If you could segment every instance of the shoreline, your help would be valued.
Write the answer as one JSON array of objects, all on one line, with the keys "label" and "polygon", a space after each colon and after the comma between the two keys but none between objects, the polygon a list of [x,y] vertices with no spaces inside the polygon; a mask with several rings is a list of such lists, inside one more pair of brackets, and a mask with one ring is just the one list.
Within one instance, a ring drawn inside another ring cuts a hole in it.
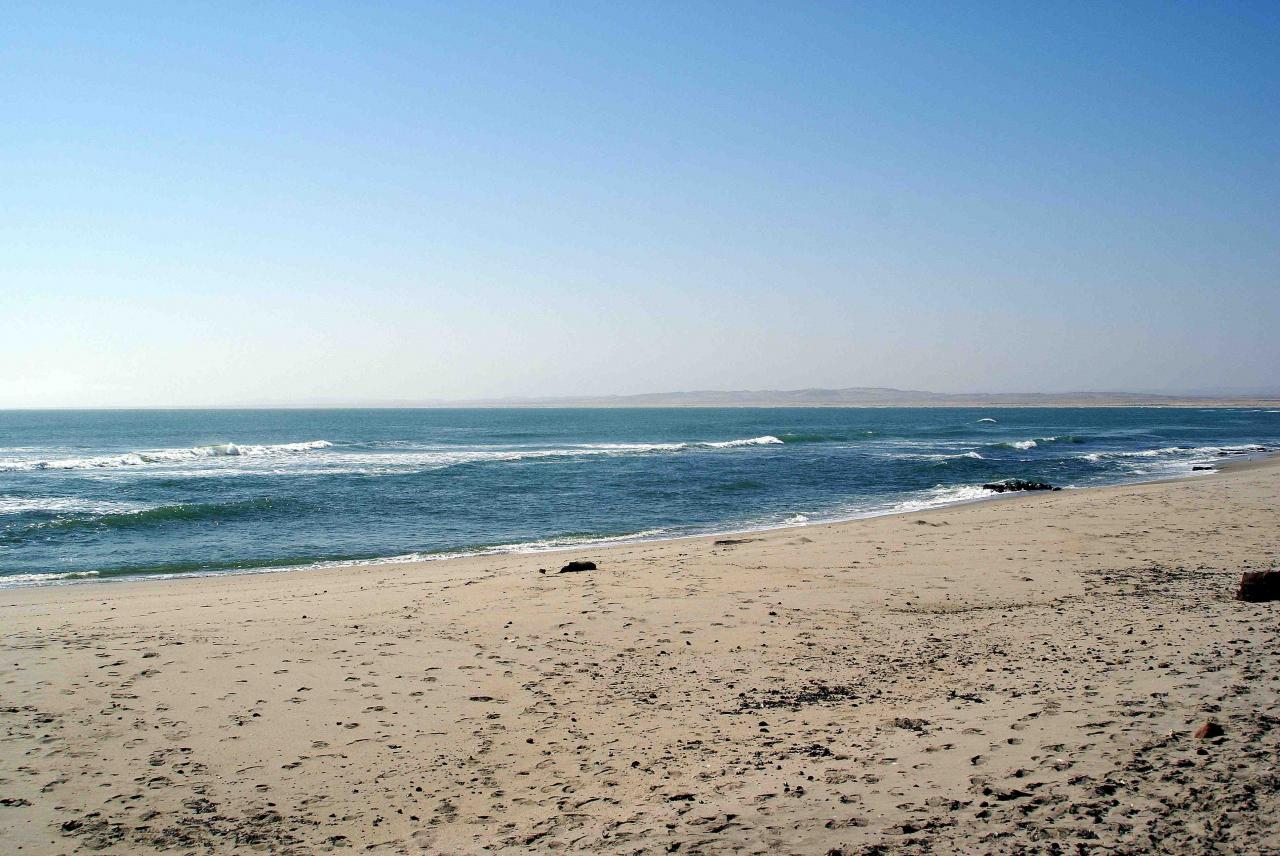
[{"label": "shoreline", "polygon": [[[514,549],[489,548],[448,550],[437,553],[419,553],[346,560],[326,560],[298,565],[267,565],[243,568],[200,571],[122,573],[99,577],[100,571],[48,572],[55,579],[41,580],[24,579],[28,574],[14,575],[12,583],[0,576],[0,593],[13,590],[55,588],[67,586],[153,582],[170,582],[183,579],[199,579],[340,570],[355,570],[388,566],[427,565],[464,559],[506,556],[533,556],[652,543],[664,543],[742,535],[753,535],[785,530],[857,523],[861,521],[928,512],[999,500],[1009,501],[1034,492],[988,493],[988,495],[954,500],[918,509],[872,511],[794,523],[785,522],[768,526],[720,529],[699,533],[637,538],[640,533],[615,537],[603,536],[574,544],[537,549],[516,545]],[[1174,482],[1265,465],[1274,458],[1280,466],[1280,449],[1234,455],[1213,461],[1214,470],[1182,472],[1154,478],[1145,478],[1087,487],[1063,487],[1062,491],[1087,492],[1128,486]]]}]

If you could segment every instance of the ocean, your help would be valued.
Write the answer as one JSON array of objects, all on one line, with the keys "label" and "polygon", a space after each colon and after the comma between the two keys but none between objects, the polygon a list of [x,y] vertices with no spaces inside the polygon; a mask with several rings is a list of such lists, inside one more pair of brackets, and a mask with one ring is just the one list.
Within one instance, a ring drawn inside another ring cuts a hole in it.
[{"label": "ocean", "polygon": [[1280,410],[1116,408],[976,409],[758,408],[704,409],[627,409],[0,411],[0,587],[148,576],[239,572],[341,563],[406,561],[465,554],[547,550],[614,542],[798,525],[923,509],[989,497],[982,483],[1007,478],[1039,479],[1068,489],[1193,475],[1193,468],[1234,456],[1280,448]]}]

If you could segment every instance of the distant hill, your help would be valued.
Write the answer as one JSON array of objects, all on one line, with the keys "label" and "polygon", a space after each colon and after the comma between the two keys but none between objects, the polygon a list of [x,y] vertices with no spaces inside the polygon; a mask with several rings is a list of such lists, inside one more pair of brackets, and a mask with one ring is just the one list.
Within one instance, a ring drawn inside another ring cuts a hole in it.
[{"label": "distant hill", "polygon": [[1280,406],[1280,395],[1255,397],[1227,397],[1219,395],[1172,395],[1120,392],[1019,393],[945,393],[877,387],[850,387],[841,389],[755,390],[722,391],[709,390],[606,396],[489,399],[464,401],[403,402],[401,406],[492,407],[811,407],[817,406],[892,407],[1074,407],[1123,406]]}]

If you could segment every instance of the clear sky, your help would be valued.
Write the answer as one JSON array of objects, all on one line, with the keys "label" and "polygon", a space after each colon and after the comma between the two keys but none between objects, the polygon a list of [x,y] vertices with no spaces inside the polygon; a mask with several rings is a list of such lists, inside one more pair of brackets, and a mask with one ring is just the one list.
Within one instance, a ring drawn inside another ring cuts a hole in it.
[{"label": "clear sky", "polygon": [[622,393],[692,389],[883,385],[949,391],[1171,390],[1280,385],[1280,3],[709,3],[197,4],[8,3],[0,27],[0,406],[174,405]]}]

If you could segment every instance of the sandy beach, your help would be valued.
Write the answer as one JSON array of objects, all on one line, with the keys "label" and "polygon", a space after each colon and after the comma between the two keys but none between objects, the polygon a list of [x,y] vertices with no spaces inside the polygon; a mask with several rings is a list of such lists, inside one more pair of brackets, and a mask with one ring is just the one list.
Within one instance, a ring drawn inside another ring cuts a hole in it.
[{"label": "sandy beach", "polygon": [[[427,563],[147,582],[103,583],[0,591],[0,836],[6,853],[314,853],[348,849],[384,853],[561,852],[639,853],[1280,852],[1280,605],[1233,601],[1241,571],[1274,567],[1280,543],[1280,468],[1275,460],[1175,482],[1026,495],[920,513],[730,537],[633,544],[583,552],[479,557]],[[560,575],[564,561],[594,559],[599,570]],[[1223,734],[1199,740],[1191,733],[1209,719]]]}]

